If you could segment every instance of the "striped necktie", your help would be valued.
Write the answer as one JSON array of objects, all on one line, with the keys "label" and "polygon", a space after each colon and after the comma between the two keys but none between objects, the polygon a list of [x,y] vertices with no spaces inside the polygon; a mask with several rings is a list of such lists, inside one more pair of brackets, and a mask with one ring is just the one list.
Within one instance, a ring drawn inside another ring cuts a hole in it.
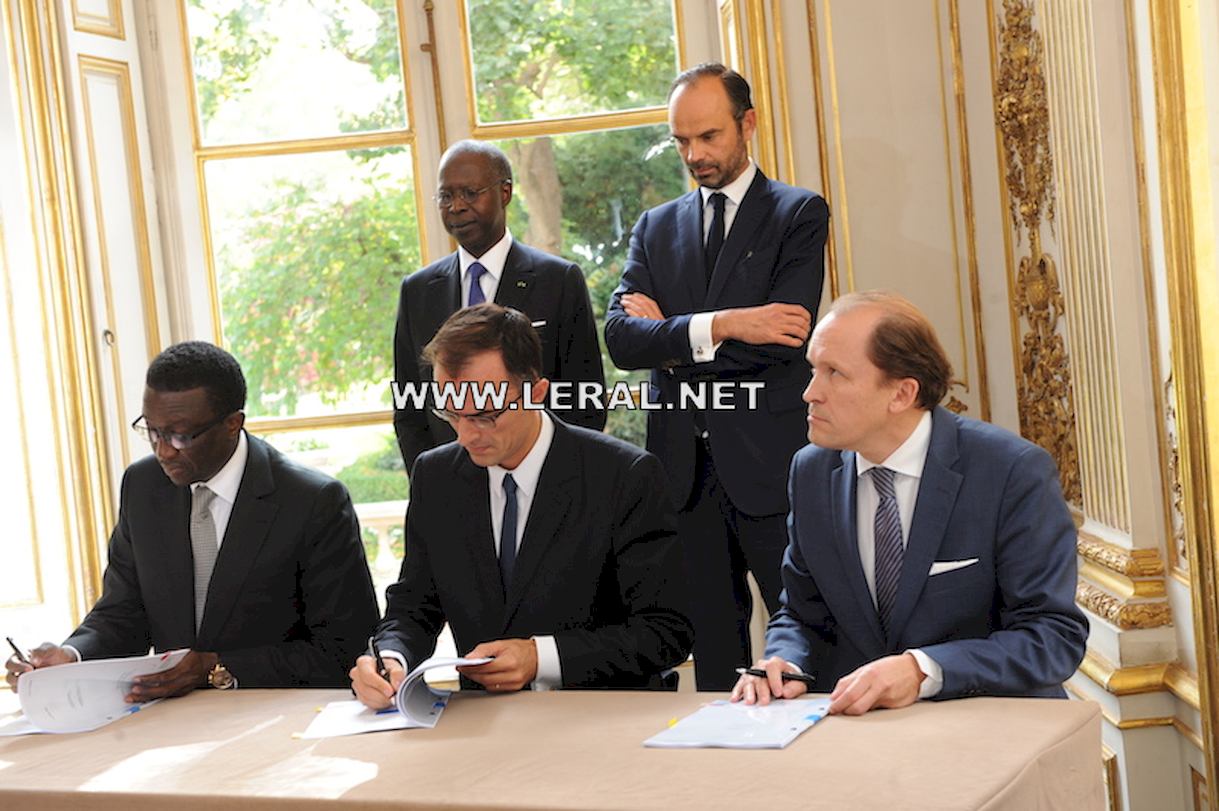
[{"label": "striped necktie", "polygon": [[904,552],[901,520],[894,487],[894,471],[880,466],[871,468],[872,481],[878,496],[878,501],[874,522],[875,560],[875,587],[878,612],[885,634],[889,637],[891,616],[901,575]]}]

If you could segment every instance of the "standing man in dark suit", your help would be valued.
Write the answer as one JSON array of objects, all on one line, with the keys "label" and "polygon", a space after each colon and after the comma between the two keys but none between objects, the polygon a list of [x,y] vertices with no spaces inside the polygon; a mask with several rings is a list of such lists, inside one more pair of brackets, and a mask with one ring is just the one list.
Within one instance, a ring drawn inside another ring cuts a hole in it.
[{"label": "standing man in dark suit", "polygon": [[732,697],[766,704],[772,694],[790,699],[806,690],[799,681],[781,681],[781,672],[800,669],[816,678],[820,690],[833,689],[830,711],[859,715],[875,707],[902,707],[918,699],[984,695],[1065,697],[1062,685],[1083,659],[1089,626],[1074,602],[1076,578],[1076,532],[1050,456],[1038,446],[995,426],[955,415],[938,405],[951,381],[952,369],[930,323],[911,303],[893,294],[873,292],[840,297],[814,331],[807,356],[814,375],[804,394],[810,444],[795,455],[790,476],[790,544],[784,557],[782,609],[773,616],[767,634],[767,678],[741,677]]},{"label": "standing man in dark suit", "polygon": [[361,700],[375,708],[388,706],[407,669],[430,657],[443,624],[448,621],[459,649],[471,657],[494,656],[492,663],[461,669],[463,677],[491,691],[556,688],[645,688],[662,686],[662,673],[686,659],[692,643],[673,511],[659,462],[650,454],[609,436],[563,423],[542,407],[549,382],[540,375],[541,344],[526,315],[490,303],[458,311],[441,328],[423,354],[435,367],[437,380],[460,390],[491,385],[500,397],[489,410],[448,402],[438,414],[456,428],[457,441],[423,453],[416,462],[406,523],[406,552],[399,581],[387,589],[387,611],[375,638],[386,658],[392,685],[378,675],[371,657],[362,655],[351,672],[352,685]]},{"label": "standing man in dark suit", "polygon": [[[750,662],[749,621],[752,608],[745,574],[751,570],[770,611],[778,607],[780,561],[785,543],[785,475],[791,456],[802,445],[804,432],[800,396],[806,377],[802,353],[821,295],[828,210],[821,196],[767,179],[750,159],[746,148],[757,124],[748,84],[737,72],[715,64],[698,66],[676,77],[669,94],[669,122],[677,149],[700,189],[642,214],[633,231],[625,270],[606,315],[606,344],[616,365],[624,369],[651,368],[655,397],[673,410],[649,412],[647,446],[664,463],[679,510],[679,529],[690,579],[701,598],[693,604],[696,672],[699,690],[729,690],[735,681],[734,668]],[[682,409],[679,386],[713,381],[763,383],[756,409],[743,408],[739,397],[735,410]]]},{"label": "standing man in dark suit", "polygon": [[[394,347],[395,381],[399,387],[416,385],[431,380],[431,370],[420,366],[418,355],[447,317],[462,307],[490,301],[525,312],[540,335],[542,346],[542,373],[547,379],[572,384],[571,401],[579,406],[577,386],[582,381],[604,386],[604,375],[594,320],[584,276],[575,264],[532,248],[514,240],[506,227],[506,211],[513,191],[511,167],[505,154],[492,144],[466,140],[449,147],[441,160],[436,198],[444,225],[459,245],[458,251],[406,277],[402,283]],[[452,427],[410,402],[394,413],[394,426],[408,475],[419,453],[454,439]],[[591,405],[562,412],[565,421],[600,431],[606,424],[605,406]]]},{"label": "standing man in dark suit", "polygon": [[[123,476],[119,520],[111,535],[102,596],[62,647],[47,643],[31,652],[33,666],[44,667],[85,659],[128,656],[185,648],[192,649],[175,668],[137,679],[127,700],[137,702],[183,694],[200,687],[327,687],[343,685],[348,662],[364,645],[377,617],[376,600],[350,498],[341,482],[296,464],[243,430],[246,383],[237,361],[225,351],[205,342],[185,342],[170,347],[155,358],[147,372],[142,415],[132,426],[151,442],[153,454],[132,464]],[[7,664],[9,684],[30,667],[13,658]]]}]

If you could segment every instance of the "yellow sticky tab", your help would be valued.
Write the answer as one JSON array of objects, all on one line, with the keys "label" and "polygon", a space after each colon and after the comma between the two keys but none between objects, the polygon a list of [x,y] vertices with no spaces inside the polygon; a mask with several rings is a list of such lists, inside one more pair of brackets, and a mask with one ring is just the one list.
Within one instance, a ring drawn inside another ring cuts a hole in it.
[{"label": "yellow sticky tab", "polygon": [[668,722],[668,727],[671,727],[670,728],[674,726],[678,723],[678,718],[676,717],[672,717]]},{"label": "yellow sticky tab", "polygon": [[303,738],[303,734],[299,732],[295,732],[291,734],[291,738],[295,740],[298,740]]}]

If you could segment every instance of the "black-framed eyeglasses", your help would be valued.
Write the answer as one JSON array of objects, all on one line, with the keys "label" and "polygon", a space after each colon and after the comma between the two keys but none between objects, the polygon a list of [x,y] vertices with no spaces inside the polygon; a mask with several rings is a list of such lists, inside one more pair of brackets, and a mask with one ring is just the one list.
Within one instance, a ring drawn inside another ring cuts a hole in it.
[{"label": "black-framed eyeglasses", "polygon": [[154,447],[161,441],[166,441],[177,450],[185,450],[191,447],[198,438],[226,420],[234,412],[230,412],[191,434],[173,433],[150,427],[142,414],[131,424],[131,428]]},{"label": "black-framed eyeglasses", "polygon": [[463,419],[480,430],[488,430],[494,428],[498,418],[508,411],[513,410],[518,402],[522,400],[524,392],[523,390],[503,408],[483,411],[470,414],[462,414],[445,409],[435,408],[430,409],[435,416],[456,429],[459,422]]},{"label": "black-framed eyeglasses", "polygon": [[456,197],[460,197],[462,201],[468,205],[473,203],[485,192],[510,181],[502,179],[481,188],[460,188],[454,191],[444,190],[438,191],[432,198],[436,205],[442,209],[450,208]]}]

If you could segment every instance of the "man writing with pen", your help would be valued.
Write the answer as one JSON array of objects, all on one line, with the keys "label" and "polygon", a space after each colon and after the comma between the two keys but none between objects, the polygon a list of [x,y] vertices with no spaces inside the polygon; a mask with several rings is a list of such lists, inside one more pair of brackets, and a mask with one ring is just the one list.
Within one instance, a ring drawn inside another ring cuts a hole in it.
[{"label": "man writing with pen", "polygon": [[[446,620],[461,653],[470,658],[492,657],[486,664],[460,668],[463,686],[496,692],[558,688],[648,689],[670,686],[664,672],[686,659],[692,644],[673,511],[659,462],[647,452],[603,434],[564,423],[541,407],[549,382],[541,376],[541,343],[528,318],[518,311],[485,303],[452,314],[424,350],[422,359],[433,367],[436,383],[457,393],[489,388],[502,394],[498,408],[478,410],[469,396],[435,412],[456,431],[456,441],[422,453],[416,461],[406,522],[405,554],[399,581],[387,589],[387,607],[366,655],[359,657],[349,675],[358,698],[371,708],[385,708],[408,670],[430,656]],[[522,403],[527,381],[532,403]],[[385,677],[377,673],[379,653]]]}]

